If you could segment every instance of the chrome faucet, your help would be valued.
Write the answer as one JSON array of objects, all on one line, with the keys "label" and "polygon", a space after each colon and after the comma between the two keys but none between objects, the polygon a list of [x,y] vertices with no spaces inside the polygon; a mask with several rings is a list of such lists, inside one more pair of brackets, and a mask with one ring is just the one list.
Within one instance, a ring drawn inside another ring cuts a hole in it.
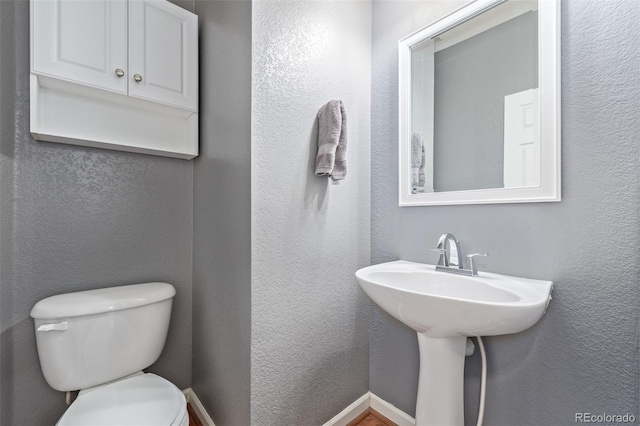
[{"label": "chrome faucet", "polygon": [[463,268],[459,261],[459,256],[461,256],[461,248],[459,242],[452,233],[444,233],[439,239],[435,250],[440,251],[440,258],[437,266],[452,267],[456,267]]},{"label": "chrome faucet", "polygon": [[474,257],[479,256],[488,256],[488,253],[475,253],[467,255],[466,258],[467,267],[465,269],[461,261],[462,257],[462,250],[459,242],[453,234],[445,233],[439,239],[436,248],[431,250],[439,251],[440,255],[436,270],[445,272],[471,276],[477,276],[478,274],[477,268],[474,261]]}]

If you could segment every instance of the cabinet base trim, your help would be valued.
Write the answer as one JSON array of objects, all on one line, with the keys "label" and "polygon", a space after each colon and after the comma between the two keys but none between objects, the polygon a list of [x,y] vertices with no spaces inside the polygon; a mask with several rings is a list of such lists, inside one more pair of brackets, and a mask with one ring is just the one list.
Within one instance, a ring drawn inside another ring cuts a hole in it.
[{"label": "cabinet base trim", "polygon": [[32,74],[30,82],[31,96],[31,133],[36,140],[155,155],[185,159],[191,159],[198,155],[198,114],[121,95]]}]

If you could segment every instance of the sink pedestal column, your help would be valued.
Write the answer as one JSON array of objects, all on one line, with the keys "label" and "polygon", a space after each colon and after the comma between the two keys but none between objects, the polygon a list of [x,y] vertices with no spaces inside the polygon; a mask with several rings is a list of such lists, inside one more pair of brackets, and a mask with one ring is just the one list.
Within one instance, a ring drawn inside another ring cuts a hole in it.
[{"label": "sink pedestal column", "polygon": [[466,337],[431,337],[418,332],[418,337],[420,356],[420,366],[417,403],[416,410],[416,426],[464,426],[463,392]]}]

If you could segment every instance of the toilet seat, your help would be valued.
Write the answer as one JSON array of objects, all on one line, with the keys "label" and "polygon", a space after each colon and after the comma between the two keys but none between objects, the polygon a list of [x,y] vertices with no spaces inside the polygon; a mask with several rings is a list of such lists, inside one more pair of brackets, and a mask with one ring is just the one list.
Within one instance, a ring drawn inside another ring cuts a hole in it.
[{"label": "toilet seat", "polygon": [[93,388],[81,391],[78,397],[59,420],[56,426],[86,426],[90,425],[103,426],[140,426],[145,425],[162,426],[188,426],[189,421],[185,398],[182,392],[174,385],[162,377],[150,373],[144,374],[140,373],[133,376]]}]

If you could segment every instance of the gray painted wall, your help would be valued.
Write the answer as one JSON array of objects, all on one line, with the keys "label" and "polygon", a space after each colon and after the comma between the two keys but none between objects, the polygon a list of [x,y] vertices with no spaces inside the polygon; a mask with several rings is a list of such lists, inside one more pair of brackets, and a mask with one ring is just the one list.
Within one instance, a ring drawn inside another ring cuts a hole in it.
[{"label": "gray painted wall", "polygon": [[248,425],[250,421],[251,237],[251,1],[202,1],[195,3],[200,22],[200,76],[200,155],[194,161],[193,351],[193,387],[217,426]]},{"label": "gray painted wall", "polygon": [[64,394],[51,389],[43,379],[36,352],[33,323],[28,313],[38,300],[58,293],[150,281],[166,281],[175,285],[177,291],[167,343],[162,356],[150,370],[164,376],[183,389],[191,384],[191,296],[192,208],[192,163],[188,161],[34,141],[29,132],[29,10],[27,1],[4,1],[0,1],[0,55],[2,59],[0,79],[0,108],[2,129],[0,135],[0,251],[0,345],[0,372],[2,383],[0,389],[1,425],[52,425],[66,409]]},{"label": "gray painted wall", "polygon": [[[7,383],[11,378],[11,365],[9,361],[12,356],[12,341],[10,332],[5,332],[13,318],[13,312],[9,308],[13,303],[13,203],[5,200],[13,200],[13,164],[15,132],[15,112],[14,108],[15,96],[14,84],[15,80],[15,42],[14,29],[12,24],[15,13],[15,2],[0,2],[0,384]],[[1,390],[4,386],[0,386],[0,423],[12,413],[10,395]]]},{"label": "gray painted wall", "polygon": [[[370,262],[370,81],[371,3],[367,1],[256,1],[253,5],[252,208],[252,303],[251,413],[252,425],[322,424],[369,390],[368,354],[368,300],[355,281],[354,271]],[[317,142],[317,110],[330,99],[343,99],[348,117],[347,179],[337,186],[313,174]]]},{"label": "gray painted wall", "polygon": [[435,192],[504,187],[504,99],[507,95],[538,87],[537,58],[537,12],[528,12],[466,40],[435,53],[435,95],[433,173],[434,188]]},{"label": "gray painted wall", "polygon": [[[465,252],[486,251],[492,255],[480,263],[481,270],[555,281],[554,299],[542,321],[523,334],[486,338],[489,367],[485,424],[500,425],[573,425],[575,412],[638,414],[638,359],[640,220],[638,113],[640,109],[639,55],[640,31],[640,3],[634,0],[588,1],[562,1],[562,152],[563,200],[559,203],[469,206],[397,207],[397,97],[396,40],[457,6],[448,2],[401,2],[373,1],[372,141],[372,233],[372,263],[401,259],[433,263],[437,258],[428,250],[442,232],[452,232],[460,239]],[[372,304],[370,336],[371,391],[409,413],[414,415],[418,370],[418,349],[414,333]],[[475,424],[479,383],[479,355],[466,359],[466,424]]]}]

